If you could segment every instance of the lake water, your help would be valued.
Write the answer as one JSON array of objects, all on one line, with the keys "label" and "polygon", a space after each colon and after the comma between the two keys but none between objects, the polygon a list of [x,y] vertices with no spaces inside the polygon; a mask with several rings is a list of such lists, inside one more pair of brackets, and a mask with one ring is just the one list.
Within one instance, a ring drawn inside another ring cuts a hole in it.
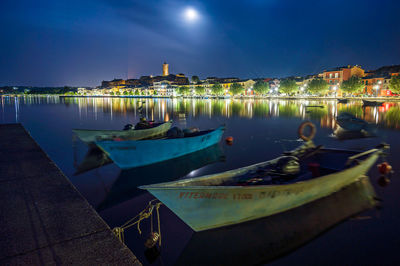
[{"label": "lake water", "polygon": [[[383,106],[362,108],[361,100],[339,105],[334,100],[320,101],[290,100],[217,100],[169,99],[103,98],[62,98],[50,97],[0,97],[0,123],[22,123],[32,136],[112,228],[121,225],[144,209],[153,197],[148,193],[138,190],[136,186],[224,171],[271,159],[301,144],[298,140],[297,127],[305,120],[310,120],[318,127],[314,142],[329,147],[365,150],[383,142],[391,144],[391,153],[387,159],[392,165],[395,171],[400,169],[400,103],[386,102]],[[364,211],[370,204],[363,198],[368,187],[368,181],[317,202],[286,213],[236,227],[203,234],[196,234],[182,221],[164,206],[160,207],[162,243],[159,257],[155,250],[145,251],[144,243],[149,233],[150,225],[148,221],[141,222],[142,236],[134,226],[125,232],[125,241],[142,263],[147,264],[154,259],[153,265],[170,265],[178,262],[184,266],[202,261],[207,264],[237,264],[241,265],[268,262],[274,265],[389,265],[400,264],[400,257],[397,252],[400,247],[400,181],[396,171],[389,186],[381,187],[377,185],[378,173],[374,166],[368,175],[377,195],[381,199],[380,208]],[[138,109],[141,104],[148,119],[160,121],[173,120],[174,126],[206,129],[226,125],[224,137],[232,136],[235,142],[230,146],[223,142],[218,146],[182,158],[122,172],[114,163],[107,164],[96,156],[99,168],[76,174],[79,164],[81,170],[88,147],[73,136],[72,128],[101,129],[122,129],[125,124],[137,122],[140,116]],[[339,112],[349,112],[375,125],[377,129],[377,137],[351,140],[338,140],[331,135],[336,126],[335,118]],[[346,219],[357,214],[356,218]]]}]

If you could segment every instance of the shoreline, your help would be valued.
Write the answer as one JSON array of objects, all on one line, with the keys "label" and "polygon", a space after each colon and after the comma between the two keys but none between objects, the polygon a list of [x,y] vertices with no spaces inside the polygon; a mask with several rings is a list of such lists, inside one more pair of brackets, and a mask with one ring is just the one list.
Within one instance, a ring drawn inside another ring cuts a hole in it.
[{"label": "shoreline", "polygon": [[38,94],[24,95],[14,94],[16,95],[9,94],[0,95],[2,97],[14,97],[37,96],[51,96],[63,98],[133,98],[156,99],[193,99],[206,100],[210,99],[229,100],[272,100],[276,99],[291,100],[315,100],[319,101],[323,100],[327,100],[331,101],[341,99],[346,99],[350,101],[359,101],[363,100],[378,101],[400,101],[400,96],[375,97],[340,97],[302,96],[253,96],[231,97],[227,98],[214,96],[201,97],[195,96],[186,96],[184,97],[180,96],[176,97],[166,96],[157,96],[153,95],[149,96],[143,95],[128,95],[130,96],[122,95],[70,95],[48,94]]}]

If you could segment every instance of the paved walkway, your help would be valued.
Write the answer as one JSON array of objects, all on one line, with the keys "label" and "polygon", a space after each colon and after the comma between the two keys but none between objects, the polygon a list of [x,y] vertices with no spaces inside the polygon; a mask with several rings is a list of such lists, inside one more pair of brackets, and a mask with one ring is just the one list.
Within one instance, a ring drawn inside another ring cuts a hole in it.
[{"label": "paved walkway", "polygon": [[21,124],[2,124],[0,128],[0,265],[62,265],[66,264],[81,265],[141,265],[131,251],[115,237],[108,226],[57,167],[46,155]]}]

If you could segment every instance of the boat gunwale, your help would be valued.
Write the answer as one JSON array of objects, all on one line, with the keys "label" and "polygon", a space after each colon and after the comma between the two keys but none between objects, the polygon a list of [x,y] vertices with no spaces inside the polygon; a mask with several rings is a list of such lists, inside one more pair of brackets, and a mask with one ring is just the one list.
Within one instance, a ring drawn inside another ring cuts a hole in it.
[{"label": "boat gunwale", "polygon": [[[150,142],[154,143],[159,141],[163,141],[180,140],[189,139],[200,138],[214,133],[219,130],[224,131],[226,127],[222,125],[217,128],[213,129],[203,130],[199,132],[209,131],[207,133],[199,135],[183,137],[181,138],[167,138],[151,139],[147,139],[127,140],[123,140],[116,142],[112,140],[107,140],[95,141],[96,145],[106,143],[104,144],[112,143],[125,144],[127,143]],[[102,150],[106,152],[103,148],[98,145]]]},{"label": "boat gunwale", "polygon": [[158,123],[159,125],[149,128],[139,129],[124,130],[122,129],[103,129],[105,130],[99,129],[72,129],[72,130],[74,133],[79,132],[85,132],[83,131],[90,132],[122,132],[139,131],[150,130],[158,128],[166,124],[171,123],[172,125],[173,120],[171,120],[164,122],[160,122]]},{"label": "boat gunwale", "polygon": [[[174,190],[178,189],[185,190],[200,190],[207,189],[211,190],[234,189],[244,189],[248,190],[261,189],[276,189],[280,190],[298,186],[306,185],[315,182],[337,175],[339,173],[346,171],[350,171],[355,168],[360,166],[364,162],[368,160],[373,156],[378,156],[382,153],[382,149],[372,149],[370,150],[376,150],[372,152],[364,159],[358,164],[348,168],[326,175],[321,176],[307,180],[287,184],[269,185],[259,185],[237,186],[231,186],[215,185],[207,186],[203,185],[199,186],[194,185],[188,186],[180,186],[174,185],[168,186],[168,184],[172,184],[182,182],[201,181],[211,179],[217,175],[228,174],[228,175],[234,172],[238,172],[239,175],[241,172],[245,172],[250,169],[258,167],[260,165],[272,163],[278,159],[279,157],[271,160],[258,163],[248,166],[223,172],[188,179],[184,179],[167,182],[160,183],[152,185],[139,186],[138,188],[145,190]],[[350,150],[337,150],[340,151],[346,151],[351,152]],[[320,149],[323,150],[336,150],[334,149]],[[364,152],[357,151],[360,154]]]}]

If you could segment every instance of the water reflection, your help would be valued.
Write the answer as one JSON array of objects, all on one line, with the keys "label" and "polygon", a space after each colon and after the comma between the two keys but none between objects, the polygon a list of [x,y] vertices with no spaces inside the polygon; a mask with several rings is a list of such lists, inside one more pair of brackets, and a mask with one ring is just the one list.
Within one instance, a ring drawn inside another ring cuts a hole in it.
[{"label": "water reflection", "polygon": [[[214,145],[207,148],[178,158],[146,166],[134,168],[129,170],[122,170],[112,185],[103,201],[97,206],[97,210],[100,211],[104,210],[128,200],[146,191],[137,188],[138,186],[143,185],[170,181],[176,179],[186,176],[191,177],[197,169],[216,162],[224,160],[224,156],[221,147],[218,145]],[[99,166],[103,165],[104,158],[108,156],[99,156],[97,153],[98,162],[97,160]],[[89,163],[92,163],[94,156],[92,156]]]},{"label": "water reflection", "polygon": [[78,151],[74,150],[74,165],[76,170],[74,174],[74,175],[78,175],[86,172],[109,164],[113,162],[112,161],[101,149],[96,146],[90,146],[89,149],[84,157],[80,163],[77,162],[77,152]]},{"label": "water reflection", "polygon": [[[15,118],[18,122],[19,105],[56,104],[64,104],[67,106],[77,106],[79,113],[79,118],[82,119],[92,116],[94,120],[98,120],[98,113],[109,114],[111,121],[114,116],[125,116],[132,115],[138,117],[138,109],[144,101],[144,113],[150,120],[163,120],[178,119],[183,116],[196,118],[201,116],[216,117],[220,116],[225,117],[258,118],[281,117],[297,117],[303,119],[308,119],[319,121],[322,127],[335,128],[336,124],[334,118],[341,112],[347,112],[352,114],[369,122],[381,125],[390,128],[400,129],[400,103],[396,102],[385,102],[381,107],[363,107],[362,101],[353,101],[345,104],[339,103],[333,100],[319,101],[274,99],[268,100],[256,100],[252,99],[244,100],[186,99],[148,98],[144,99],[134,98],[95,98],[73,97],[61,98],[52,96],[44,97],[33,96],[17,97],[7,97],[1,96],[1,102],[2,106],[9,105],[14,105],[15,109]],[[320,105],[325,106],[322,108],[306,108],[309,106]]]},{"label": "water reflection", "polygon": [[375,193],[369,179],[365,177],[340,191],[327,197],[280,214],[233,226],[196,233],[192,237],[177,261],[176,265],[252,265],[265,263],[296,249],[342,221],[376,205],[374,198]]}]

